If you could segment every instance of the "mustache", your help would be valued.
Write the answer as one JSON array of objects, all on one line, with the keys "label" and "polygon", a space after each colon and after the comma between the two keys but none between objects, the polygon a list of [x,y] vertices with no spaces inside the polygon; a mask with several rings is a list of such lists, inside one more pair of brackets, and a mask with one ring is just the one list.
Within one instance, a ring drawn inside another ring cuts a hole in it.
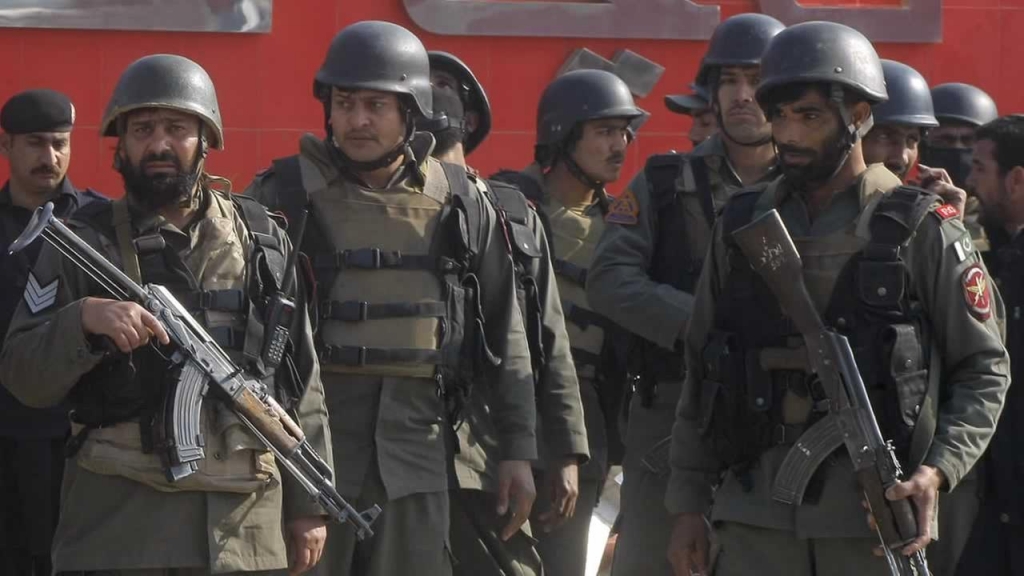
[{"label": "mustache", "polygon": [[617,152],[610,155],[606,158],[606,163],[624,163],[625,159],[625,154]]},{"label": "mustache", "polygon": [[797,155],[812,158],[816,156],[816,152],[812,149],[804,148],[786,144],[776,144],[777,151],[780,156],[784,154]]},{"label": "mustache", "polygon": [[372,140],[376,142],[380,142],[376,134],[371,132],[357,131],[351,131],[343,134],[343,140]]},{"label": "mustache", "polygon": [[180,173],[182,170],[182,166],[178,157],[171,152],[169,151],[159,154],[152,154],[144,157],[140,163],[140,169],[144,170],[148,164],[157,163],[172,163]]},{"label": "mustache", "polygon": [[56,176],[60,173],[57,170],[49,166],[43,165],[44,166],[39,166],[31,170],[30,174],[35,175],[39,175]]}]

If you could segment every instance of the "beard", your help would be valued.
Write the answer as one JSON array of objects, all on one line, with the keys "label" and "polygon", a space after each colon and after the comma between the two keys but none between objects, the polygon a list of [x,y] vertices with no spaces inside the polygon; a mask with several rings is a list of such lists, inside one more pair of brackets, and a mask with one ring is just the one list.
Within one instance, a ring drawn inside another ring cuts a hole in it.
[{"label": "beard", "polygon": [[[788,182],[797,189],[804,190],[823,184],[829,180],[845,160],[845,147],[842,134],[838,134],[832,139],[826,143],[822,151],[782,144],[777,144],[777,149],[783,174]],[[787,164],[783,157],[786,153],[800,155],[810,160],[805,164]]]},{"label": "beard", "polygon": [[[178,157],[169,151],[159,155],[151,155],[144,158],[138,168],[126,160],[121,163],[119,169],[124,182],[126,193],[136,202],[154,212],[175,204],[180,205],[188,203],[199,177],[197,170],[185,172]],[[145,170],[146,164],[151,162],[168,162],[176,164],[177,172],[169,174],[146,175]]]}]

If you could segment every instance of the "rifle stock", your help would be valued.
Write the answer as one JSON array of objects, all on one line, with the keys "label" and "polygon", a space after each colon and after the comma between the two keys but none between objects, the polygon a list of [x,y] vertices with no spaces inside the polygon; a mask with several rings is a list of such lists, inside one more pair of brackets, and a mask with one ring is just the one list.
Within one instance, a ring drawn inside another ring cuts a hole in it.
[{"label": "rifle stock", "polygon": [[778,472],[773,489],[773,497],[785,503],[800,504],[810,478],[825,458],[841,446],[845,445],[876,524],[876,532],[883,546],[893,576],[929,575],[923,550],[907,558],[899,550],[917,538],[919,532],[915,511],[909,499],[890,501],[884,495],[886,490],[901,479],[902,473],[891,444],[884,441],[848,340],[827,328],[819,315],[803,281],[803,268],[799,255],[778,213],[772,210],[732,233],[733,238],[754,269],[765,282],[806,342],[809,365],[820,381],[829,401],[829,413],[807,430],[790,449]]},{"label": "rifle stock", "polygon": [[339,495],[332,483],[333,472],[309,444],[299,425],[276,401],[261,383],[246,376],[205,330],[165,287],[154,285],[140,286],[53,216],[52,202],[37,210],[21,235],[10,246],[11,253],[22,249],[41,236],[118,300],[135,302],[148,310],[163,326],[170,337],[173,352],[169,359],[172,368],[180,369],[180,377],[164,398],[158,418],[158,431],[164,436],[157,445],[169,479],[174,482],[195,472],[204,455],[200,421],[202,404],[211,393],[229,406],[242,423],[274,454],[278,461],[335,522],[352,524],[359,540],[372,535],[371,525],[381,511],[377,505],[359,513]]}]

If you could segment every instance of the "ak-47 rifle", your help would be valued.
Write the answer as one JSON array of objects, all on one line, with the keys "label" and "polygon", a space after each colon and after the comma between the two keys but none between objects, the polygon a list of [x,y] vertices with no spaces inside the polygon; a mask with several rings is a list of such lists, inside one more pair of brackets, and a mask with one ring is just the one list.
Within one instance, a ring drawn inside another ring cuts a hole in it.
[{"label": "ak-47 rifle", "polygon": [[[201,406],[208,393],[222,400],[261,442],[273,453],[281,464],[334,521],[351,523],[360,539],[373,535],[371,525],[380,512],[378,505],[362,512],[356,510],[338,493],[332,482],[333,472],[307,441],[300,427],[260,382],[247,376],[230,358],[205,330],[165,287],[157,285],[140,286],[53,216],[53,204],[48,203],[36,211],[23,233],[9,246],[11,254],[21,250],[41,236],[63,255],[79,267],[117,300],[135,302],[151,313],[163,326],[171,340],[169,362],[180,369],[180,377],[165,399],[161,427],[166,436],[161,454],[169,480],[176,481],[196,472],[204,454],[200,422]],[[269,355],[277,361],[284,346],[278,312],[271,312]],[[289,303],[274,303],[273,308],[287,308]]]},{"label": "ak-47 rifle", "polygon": [[800,504],[810,478],[825,458],[844,444],[852,460],[854,469],[876,523],[876,530],[893,576],[929,576],[924,550],[907,557],[900,550],[919,536],[914,506],[909,499],[891,501],[885,498],[885,490],[902,480],[902,472],[891,443],[884,441],[847,338],[827,328],[818,313],[803,281],[801,259],[778,213],[772,210],[733,233],[733,237],[753,268],[765,282],[804,339],[808,356],[808,364],[820,380],[829,401],[829,413],[809,428],[792,447],[781,465],[774,484],[773,499],[790,504]]}]

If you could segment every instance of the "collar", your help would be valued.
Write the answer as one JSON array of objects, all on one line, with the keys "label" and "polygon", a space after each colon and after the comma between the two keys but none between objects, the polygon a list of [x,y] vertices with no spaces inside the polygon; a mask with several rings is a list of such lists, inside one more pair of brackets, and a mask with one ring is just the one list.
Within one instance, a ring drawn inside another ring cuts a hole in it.
[{"label": "collar", "polygon": [[[551,195],[545,183],[543,170],[538,163],[534,162],[529,165],[520,172],[537,183],[542,193],[542,203],[549,204],[555,201]],[[595,210],[601,213],[601,198],[595,192],[593,200],[582,212],[588,216],[594,213]],[[571,208],[566,207],[559,203],[559,205],[571,210]]]},{"label": "collar", "polygon": [[[696,147],[689,153],[689,157],[701,157],[711,169],[720,175],[728,178],[733,186],[744,186],[729,159],[726,145],[720,132],[714,134]],[[754,184],[773,181],[779,176],[780,170],[779,164],[775,162],[760,180]]]},{"label": "collar", "polygon": [[[857,191],[859,205],[862,211],[879,198],[881,194],[901,185],[903,183],[895,175],[881,164],[868,165],[866,170],[860,174],[848,190],[855,187]],[[786,184],[786,179],[782,177],[775,181],[771,189],[774,206],[779,207],[796,192]],[[844,191],[837,191],[836,194],[840,194]]]},{"label": "collar", "polygon": [[[179,229],[168,221],[161,215],[141,206],[130,196],[126,195],[125,200],[128,204],[131,220],[139,236],[143,236],[161,232],[168,232],[179,235],[187,236],[187,232]],[[215,201],[217,194],[204,185],[200,185],[200,206],[197,217],[193,219],[193,223],[209,218],[220,217],[226,217],[227,213],[221,202]]]},{"label": "collar", "polygon": [[[322,176],[327,186],[333,185],[339,181],[350,181],[363,188],[370,189],[361,179],[341,167],[325,141],[310,133],[306,133],[300,139],[300,155],[311,161]],[[393,175],[384,189],[390,189],[410,176],[418,180],[415,187],[422,188],[426,180],[427,163],[436,141],[430,132],[415,132],[409,143],[409,148],[412,154],[412,158],[406,158]]]},{"label": "collar", "polygon": [[[75,189],[69,177],[65,177],[58,186],[55,194],[51,199],[54,203],[54,212],[60,216],[66,215],[82,204],[81,195],[85,193]],[[13,203],[10,190],[10,181],[8,180],[0,190],[0,206],[13,206]]]}]

